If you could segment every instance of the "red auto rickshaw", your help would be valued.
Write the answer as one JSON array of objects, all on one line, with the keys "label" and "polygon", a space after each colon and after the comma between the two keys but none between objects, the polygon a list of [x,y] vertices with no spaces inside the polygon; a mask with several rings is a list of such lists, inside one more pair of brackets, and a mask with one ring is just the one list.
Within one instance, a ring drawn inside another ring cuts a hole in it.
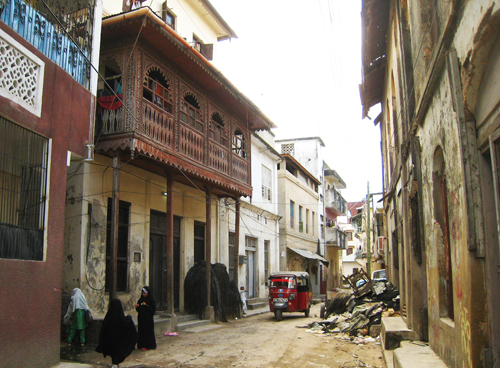
[{"label": "red auto rickshaw", "polygon": [[277,322],[283,319],[282,312],[305,312],[305,317],[309,316],[312,297],[312,289],[308,272],[292,271],[283,271],[270,274],[269,280],[269,299],[270,311],[274,312]]}]

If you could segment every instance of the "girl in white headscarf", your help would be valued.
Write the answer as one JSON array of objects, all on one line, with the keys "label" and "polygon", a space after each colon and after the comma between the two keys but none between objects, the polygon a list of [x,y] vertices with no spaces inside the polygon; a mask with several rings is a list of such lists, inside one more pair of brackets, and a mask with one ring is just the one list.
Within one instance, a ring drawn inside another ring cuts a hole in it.
[{"label": "girl in white headscarf", "polygon": [[88,326],[85,316],[85,311],[89,310],[85,297],[79,288],[74,288],[72,294],[71,301],[68,307],[67,313],[64,317],[64,323],[68,325],[67,331],[69,332],[68,341],[69,345],[71,345],[74,338],[77,330],[81,331],[79,332],[80,346],[84,346],[85,342],[85,330]]}]

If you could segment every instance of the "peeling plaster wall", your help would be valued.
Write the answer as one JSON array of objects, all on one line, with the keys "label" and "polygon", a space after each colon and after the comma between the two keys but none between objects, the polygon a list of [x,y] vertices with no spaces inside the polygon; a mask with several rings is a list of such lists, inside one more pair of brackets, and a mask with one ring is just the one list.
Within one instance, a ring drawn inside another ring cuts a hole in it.
[{"label": "peeling plaster wall", "polygon": [[[475,328],[472,332],[472,326],[478,326],[484,323],[485,310],[477,305],[477,300],[484,300],[485,296],[483,285],[484,280],[481,273],[482,262],[469,252],[467,246],[467,222],[463,183],[462,158],[459,148],[459,141],[456,120],[449,89],[449,79],[444,74],[435,93],[426,117],[424,126],[417,133],[422,143],[422,164],[424,184],[424,213],[426,232],[429,309],[429,338],[431,347],[450,365],[455,366],[464,362],[467,367],[479,366],[478,348],[485,339],[484,332]],[[438,262],[444,244],[442,230],[436,221],[433,205],[433,178],[434,156],[437,147],[441,147],[443,151],[447,184],[448,209],[453,282],[454,322],[448,318],[440,318],[440,310],[439,267],[445,266]]]},{"label": "peeling plaster wall", "polygon": [[[74,287],[81,288],[93,313],[103,316],[107,309],[109,294],[104,292],[105,278],[105,268],[107,208],[108,197],[112,196],[112,178],[113,172],[111,159],[96,155],[94,163],[80,165],[76,163],[71,165],[70,172],[78,168],[78,172],[69,180],[66,201],[66,213],[64,269],[64,292],[69,294]],[[128,265],[128,292],[118,292],[118,298],[122,301],[125,311],[133,311],[133,306],[139,297],[141,287],[150,282],[149,268],[150,210],[166,213],[166,197],[162,195],[166,188],[166,179],[153,174],[122,163],[120,178],[120,200],[131,203],[130,213]],[[183,279],[194,263],[194,221],[205,222],[205,193],[175,182],[174,189],[174,215],[181,217],[181,259],[180,272],[181,276],[180,307],[183,310]],[[212,221],[212,262],[219,262],[217,222]],[[140,252],[141,262],[134,262],[134,252]],[[89,222],[88,204],[92,204],[91,222]],[[215,204],[212,209],[213,218],[217,216],[217,209]]]}]

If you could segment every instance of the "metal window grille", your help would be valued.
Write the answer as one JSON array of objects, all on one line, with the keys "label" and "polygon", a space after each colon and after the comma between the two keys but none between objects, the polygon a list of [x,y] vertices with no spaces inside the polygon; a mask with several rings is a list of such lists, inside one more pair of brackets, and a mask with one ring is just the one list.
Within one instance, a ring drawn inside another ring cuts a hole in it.
[{"label": "metal window grille", "polygon": [[48,139],[30,131],[5,119],[0,118],[0,136],[2,137],[0,147],[0,258],[43,261],[44,237],[47,181],[48,153]]}]

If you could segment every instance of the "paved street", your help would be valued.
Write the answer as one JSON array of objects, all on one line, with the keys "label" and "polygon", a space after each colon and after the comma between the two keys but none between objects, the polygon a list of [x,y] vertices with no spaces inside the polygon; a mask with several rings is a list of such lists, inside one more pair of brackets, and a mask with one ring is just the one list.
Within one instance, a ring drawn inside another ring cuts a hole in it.
[{"label": "paved street", "polygon": [[[179,332],[179,336],[163,336],[157,337],[158,346],[156,350],[146,351],[134,351],[120,367],[255,367],[375,367],[386,368],[378,340],[363,344],[352,343],[345,335],[322,335],[309,332],[304,327],[315,321],[320,321],[319,314],[320,303],[313,306],[309,319],[302,314],[284,314],[284,320],[278,323],[270,312],[254,315],[238,320],[198,327]],[[93,367],[110,367],[111,361],[110,357],[105,358],[93,351],[96,346],[90,346],[82,349],[62,347],[62,361],[69,359],[88,364]]]}]

